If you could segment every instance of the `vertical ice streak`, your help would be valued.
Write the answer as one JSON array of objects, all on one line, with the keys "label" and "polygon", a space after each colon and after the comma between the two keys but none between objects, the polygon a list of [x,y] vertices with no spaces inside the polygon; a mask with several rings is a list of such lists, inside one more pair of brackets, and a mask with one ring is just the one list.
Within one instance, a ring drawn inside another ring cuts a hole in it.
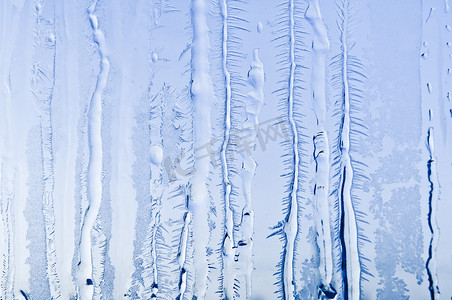
[{"label": "vertical ice streak", "polygon": [[432,300],[439,299],[440,290],[439,290],[437,274],[437,251],[439,236],[439,229],[436,217],[437,213],[438,186],[439,187],[436,168],[436,162],[434,142],[434,131],[433,127],[429,127],[427,135],[427,146],[429,154],[429,159],[427,163],[429,188],[428,207],[428,224],[431,235],[426,264],[429,286],[430,296]]},{"label": "vertical ice streak", "polygon": [[[34,93],[37,101],[37,105],[39,109],[41,134],[41,145],[43,176],[43,210],[46,244],[46,252],[47,274],[50,290],[50,294],[54,300],[61,297],[60,284],[56,268],[57,263],[55,239],[55,222],[54,199],[54,182],[55,184],[54,169],[53,140],[52,115],[52,101],[54,96],[55,76],[55,54],[56,42],[54,32],[55,28],[54,5],[50,11],[53,15],[53,20],[49,20],[42,14],[44,9],[44,4],[53,5],[53,2],[47,3],[39,1],[36,4],[36,21],[37,31],[41,33],[46,32],[48,36],[42,37],[38,34],[38,38],[37,45],[42,45],[48,49],[37,48],[38,52],[40,51],[45,52],[49,51],[50,56],[37,54],[41,61],[36,62],[34,66],[34,71],[38,79],[35,80],[35,85],[37,89]],[[40,66],[41,63],[50,65],[50,69],[46,71],[45,66]],[[42,44],[45,38],[46,43]]]},{"label": "vertical ice streak", "polygon": [[16,170],[12,125],[12,101],[10,75],[11,60],[17,34],[19,23],[20,6],[9,1],[2,1],[1,13],[0,58],[0,148],[0,214],[1,214],[0,227],[0,299],[13,299],[12,293],[14,289],[14,266],[12,263],[14,260],[13,235],[13,225],[14,181]]},{"label": "vertical ice streak", "polygon": [[352,300],[359,299],[360,291],[360,266],[358,248],[358,242],[356,218],[351,197],[351,190],[353,178],[353,169],[351,164],[350,149],[350,100],[348,60],[348,43],[347,39],[349,22],[348,17],[348,0],[343,0],[343,9],[342,22],[340,32],[340,36],[342,56],[342,74],[343,96],[343,116],[340,140],[341,160],[341,180],[340,189],[341,225],[342,267],[345,297]]},{"label": "vertical ice streak", "polygon": [[[151,178],[150,182],[151,214],[151,222],[147,240],[150,245],[147,244],[145,248],[145,255],[142,255],[146,265],[151,265],[153,268],[145,268],[145,274],[151,273],[150,276],[146,276],[145,278],[151,277],[152,283],[145,280],[145,295],[155,300],[158,296],[159,288],[158,281],[159,283],[158,264],[157,265],[158,256],[157,250],[158,236],[160,235],[161,225],[160,218],[162,203],[162,198],[164,193],[163,172],[162,165],[163,155],[163,151],[162,147],[163,143],[162,129],[160,124],[164,123],[163,116],[162,102],[152,103],[157,97],[151,100],[151,106],[149,126],[151,147],[150,148]],[[153,120],[158,126],[153,126]]]},{"label": "vertical ice streak", "polygon": [[[158,181],[161,181],[161,174],[157,173],[158,179],[151,181],[151,193],[152,203],[151,210],[152,208],[151,215],[150,236],[146,240],[150,242],[149,248],[150,254],[150,265],[152,265],[152,284],[148,285],[145,283],[146,288],[145,293],[146,295],[150,294],[150,299],[157,299],[159,289],[158,288],[158,277],[159,279],[157,260],[158,259],[157,248],[158,237],[160,228],[160,215],[162,192],[162,188],[158,185]],[[147,262],[149,259],[149,257],[144,256],[143,260]],[[158,165],[162,162],[157,162]],[[152,168],[155,170],[156,168]]]},{"label": "vertical ice streak", "polygon": [[[10,45],[15,47],[15,53],[13,57],[20,57],[21,60],[11,59],[15,67],[4,69],[11,73],[11,92],[14,93],[13,110],[21,113],[13,113],[13,119],[15,124],[21,124],[21,127],[13,126],[14,132],[14,148],[16,168],[15,174],[14,199],[14,212],[10,212],[14,215],[13,233],[14,241],[14,253],[11,262],[14,266],[14,272],[10,275],[14,277],[13,298],[20,298],[21,290],[30,292],[30,272],[32,268],[29,263],[30,253],[32,253],[28,236],[30,225],[29,220],[25,215],[26,210],[31,188],[29,182],[31,175],[30,169],[27,162],[31,159],[28,157],[29,149],[27,146],[27,135],[31,126],[35,126],[39,122],[34,105],[35,99],[31,92],[31,70],[33,51],[32,43],[34,38],[33,31],[35,25],[34,10],[32,6],[21,7],[25,3],[10,3],[16,5],[16,12],[8,12],[12,18],[18,12],[20,12],[21,20],[19,30],[13,36],[17,38],[17,42],[10,41]],[[18,69],[23,82],[18,82],[12,78],[18,78],[12,74],[17,73]],[[13,25],[7,21],[8,29],[14,32],[15,30]],[[0,102],[6,99],[0,94]],[[3,111],[3,106],[0,104],[0,111]],[[0,121],[0,128],[5,125]],[[36,160],[36,167],[41,160]],[[40,152],[38,146],[35,153]],[[0,153],[2,153],[2,146],[0,146]],[[35,211],[38,216],[40,211]],[[0,118],[4,118],[1,112]],[[36,122],[28,122],[32,119]],[[2,134],[0,129],[0,141]],[[39,199],[36,203],[39,207]],[[0,70],[5,66],[1,65]],[[14,87],[19,85],[19,89]],[[20,103],[17,99],[21,99]]]},{"label": "vertical ice streak", "polygon": [[97,4],[97,0],[95,0],[89,7],[87,11],[93,31],[93,38],[98,47],[101,61],[100,64],[100,72],[98,76],[95,89],[90,104],[88,115],[88,131],[89,151],[88,174],[88,181],[87,192],[89,201],[89,205],[85,213],[81,230],[80,245],[80,260],[78,272],[78,286],[80,295],[80,299],[92,299],[93,295],[93,291],[92,242],[91,233],[98,215],[100,207],[102,195],[102,140],[101,135],[102,113],[102,95],[106,86],[110,64],[106,52],[105,38],[103,32],[99,30],[97,16],[93,14]]},{"label": "vertical ice streak", "polygon": [[160,215],[158,211],[154,214],[154,219],[155,219],[152,230],[152,251],[153,273],[153,282],[151,286],[151,299],[155,299],[157,298],[158,290],[158,279],[157,258],[157,247],[156,245],[157,241],[158,227],[160,223]]},{"label": "vertical ice streak", "polygon": [[330,299],[336,297],[336,291],[331,285],[333,268],[332,251],[331,230],[330,226],[328,197],[329,189],[329,176],[330,160],[328,135],[324,127],[326,111],[325,68],[325,56],[330,47],[326,29],[321,16],[318,0],[311,0],[305,12],[305,17],[310,23],[313,29],[312,58],[312,71],[311,84],[314,110],[317,121],[317,132],[313,138],[314,146],[314,156],[316,164],[314,195],[314,216],[317,234],[317,242],[320,252],[320,262],[319,269],[321,277],[321,283],[319,289],[322,294],[322,298]]},{"label": "vertical ice streak", "polygon": [[60,285],[57,273],[56,266],[55,231],[55,217],[53,193],[54,193],[54,175],[53,160],[52,133],[52,123],[51,101],[51,97],[40,112],[41,124],[41,148],[43,160],[43,175],[44,179],[43,208],[46,242],[47,273],[50,289],[50,293],[53,299],[56,299],[60,297]]},{"label": "vertical ice streak", "polygon": [[193,115],[194,141],[195,156],[194,169],[194,173],[191,182],[191,195],[189,205],[189,210],[192,214],[192,224],[194,244],[194,295],[199,300],[204,299],[207,286],[208,267],[207,254],[207,246],[209,238],[208,216],[209,202],[209,195],[207,184],[210,161],[198,157],[203,154],[198,151],[211,143],[210,105],[214,96],[212,84],[209,72],[209,63],[208,59],[209,51],[209,41],[206,15],[208,11],[206,0],[192,0],[191,6],[193,35],[192,46],[191,77],[191,96],[194,108]]},{"label": "vertical ice streak", "polygon": [[225,113],[225,118],[224,127],[225,125],[224,139],[221,148],[221,159],[223,174],[225,217],[225,233],[222,247],[223,269],[223,291],[225,299],[233,299],[234,290],[233,290],[235,278],[234,261],[235,254],[234,239],[234,226],[233,213],[230,202],[231,190],[232,189],[229,177],[229,172],[230,172],[226,155],[226,150],[228,146],[231,132],[231,77],[227,67],[228,51],[228,11],[227,0],[221,0],[221,13],[223,22],[222,51],[222,64],[226,90]]},{"label": "vertical ice streak", "polygon": [[239,228],[239,233],[238,250],[239,262],[246,271],[245,275],[246,281],[246,299],[251,299],[251,281],[253,266],[252,254],[253,248],[254,220],[254,213],[252,205],[251,187],[256,168],[256,161],[251,157],[252,151],[256,147],[259,122],[258,118],[261,107],[264,101],[264,67],[259,58],[259,53],[258,49],[254,49],[253,54],[253,60],[248,75],[248,82],[252,89],[246,96],[245,104],[246,118],[243,127],[242,132],[245,136],[250,137],[249,142],[253,147],[247,151],[241,151],[242,161],[242,168],[241,173],[244,196],[246,202],[241,215],[241,222]]},{"label": "vertical ice streak", "polygon": [[295,242],[298,231],[298,207],[297,196],[298,188],[299,166],[299,151],[298,147],[299,143],[298,138],[298,132],[294,117],[294,77],[296,65],[295,58],[295,41],[294,8],[294,0],[289,0],[289,25],[290,47],[289,59],[290,63],[289,84],[288,107],[288,116],[293,138],[292,144],[293,146],[293,166],[294,166],[292,182],[290,186],[289,197],[289,210],[285,220],[284,228],[283,229],[285,240],[282,269],[283,273],[283,291],[284,299],[289,300],[294,299],[295,285],[294,287],[293,265]]},{"label": "vertical ice streak", "polygon": [[144,242],[141,257],[143,266],[141,288],[144,288],[143,296],[152,299],[156,299],[158,291],[158,287],[157,248],[157,238],[159,234],[160,226],[160,216],[161,202],[163,191],[162,165],[163,151],[161,147],[162,142],[161,131],[161,127],[158,125],[154,125],[154,122],[159,125],[162,121],[162,103],[159,101],[156,105],[152,102],[158,97],[153,97],[151,101],[149,116],[150,150],[150,172],[149,177],[150,201],[151,205],[150,210],[150,220]]}]

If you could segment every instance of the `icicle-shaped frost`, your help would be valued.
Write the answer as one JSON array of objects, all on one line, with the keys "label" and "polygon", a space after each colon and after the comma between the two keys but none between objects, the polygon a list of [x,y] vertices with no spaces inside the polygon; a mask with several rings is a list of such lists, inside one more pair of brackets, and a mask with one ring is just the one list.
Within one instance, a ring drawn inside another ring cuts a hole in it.
[{"label": "icicle-shaped frost", "polygon": [[298,230],[298,207],[297,196],[298,188],[299,166],[300,161],[299,157],[298,138],[298,132],[294,117],[294,77],[296,65],[295,58],[295,45],[294,12],[294,0],[289,0],[289,25],[290,47],[289,59],[290,63],[289,88],[288,103],[289,108],[288,113],[289,122],[293,137],[292,143],[293,147],[294,166],[292,184],[290,185],[289,204],[289,210],[285,220],[285,222],[283,230],[285,238],[285,245],[284,249],[282,270],[283,274],[283,285],[284,299],[290,300],[294,299],[294,294],[295,288],[294,286],[293,265],[295,242]]},{"label": "icicle-shaped frost", "polygon": [[343,109],[343,113],[342,126],[340,140],[341,162],[341,181],[339,189],[340,193],[339,197],[341,212],[341,230],[340,237],[342,245],[342,259],[344,287],[344,291],[347,295],[348,299],[359,299],[360,293],[360,277],[361,271],[358,248],[358,235],[355,211],[353,205],[351,195],[351,190],[354,172],[351,164],[350,149],[350,100],[349,75],[348,63],[349,59],[348,54],[348,27],[349,23],[348,0],[343,1],[343,8],[342,23],[340,27],[341,36],[340,37],[341,44],[342,66]]},{"label": "icicle-shaped frost", "polygon": [[228,11],[227,0],[221,0],[221,13],[223,22],[222,51],[222,64],[225,83],[226,94],[225,109],[225,120],[224,124],[225,130],[223,143],[221,149],[221,161],[223,172],[224,198],[225,214],[225,233],[222,247],[223,269],[223,291],[225,299],[233,299],[235,275],[234,264],[235,251],[234,242],[234,224],[233,213],[230,201],[232,187],[229,177],[229,168],[226,155],[226,150],[229,143],[231,131],[231,77],[227,67],[228,51]]},{"label": "icicle-shaped frost", "polygon": [[210,106],[214,96],[212,84],[209,74],[209,63],[208,59],[209,47],[209,40],[206,16],[208,9],[207,4],[205,0],[192,0],[191,5],[193,37],[192,45],[191,74],[191,96],[194,108],[193,115],[194,141],[195,155],[197,158],[194,163],[194,172],[191,182],[191,195],[189,203],[189,210],[192,215],[192,224],[194,244],[194,295],[199,300],[204,299],[207,286],[208,266],[206,250],[209,238],[208,216],[209,202],[209,194],[207,186],[207,182],[210,162],[208,159],[199,158],[204,153],[196,153],[201,149],[210,144],[211,140]]},{"label": "icicle-shaped frost", "polygon": [[330,160],[328,135],[324,127],[326,111],[325,70],[325,56],[330,47],[326,29],[321,16],[318,0],[311,0],[306,10],[305,16],[312,26],[313,30],[313,41],[311,86],[313,97],[313,106],[317,121],[317,132],[313,138],[314,146],[314,156],[316,164],[314,195],[314,216],[317,234],[317,244],[320,251],[320,262],[319,269],[321,277],[321,284],[319,288],[322,294],[322,297],[331,298],[335,297],[336,291],[331,285],[333,269],[331,233],[329,214],[328,196],[329,190],[329,176]]},{"label": "icicle-shaped frost", "polygon": [[78,286],[80,295],[80,299],[92,299],[93,295],[93,291],[92,244],[91,233],[97,218],[100,207],[102,195],[102,141],[101,134],[102,112],[102,95],[107,83],[110,64],[106,52],[105,38],[103,32],[99,30],[97,16],[93,14],[97,4],[96,0],[89,6],[87,11],[93,31],[93,36],[94,40],[98,46],[101,62],[100,63],[100,72],[98,76],[95,90],[91,99],[88,115],[88,136],[89,146],[88,181],[87,192],[89,201],[89,205],[85,213],[81,231],[80,244],[80,260],[78,274]]}]

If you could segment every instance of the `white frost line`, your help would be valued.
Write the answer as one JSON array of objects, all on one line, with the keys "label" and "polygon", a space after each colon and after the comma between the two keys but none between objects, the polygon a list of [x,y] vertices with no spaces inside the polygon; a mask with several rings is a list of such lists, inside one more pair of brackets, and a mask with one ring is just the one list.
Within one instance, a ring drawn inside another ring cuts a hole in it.
[{"label": "white frost line", "polygon": [[[245,276],[246,280],[246,299],[252,299],[252,278],[253,262],[252,258],[254,226],[254,212],[252,206],[252,200],[251,191],[252,181],[255,174],[256,164],[250,153],[244,151],[240,153],[243,159],[242,164],[241,177],[246,204],[242,212],[240,228],[240,243],[238,244],[239,258],[246,272]],[[253,54],[253,60],[251,64],[251,68],[248,74],[248,81],[253,89],[247,94],[245,103],[246,117],[243,128],[244,136],[251,136],[250,144],[255,145],[257,141],[258,124],[258,117],[261,107],[264,102],[264,70],[263,65],[259,58],[259,54],[258,49],[254,49]]]},{"label": "white frost line", "polygon": [[21,7],[16,3],[9,1],[2,1],[1,5],[2,7],[0,45],[0,114],[1,118],[0,135],[0,211],[1,215],[0,226],[0,298],[5,299],[13,299],[15,270],[14,265],[15,258],[14,253],[14,242],[13,238],[14,228],[14,208],[13,204],[15,199],[14,188],[14,182],[16,174],[17,160],[14,148],[14,140],[12,128],[12,103],[10,79],[10,70],[12,54],[16,43],[17,32],[19,27],[20,15]]},{"label": "white frost line", "polygon": [[98,46],[101,60],[100,71],[97,81],[95,90],[91,100],[88,115],[88,130],[89,150],[88,177],[88,193],[89,205],[86,211],[81,231],[80,252],[80,261],[78,279],[78,286],[80,294],[80,299],[93,299],[93,290],[92,247],[91,232],[99,212],[102,195],[102,143],[101,134],[102,112],[102,94],[106,86],[110,64],[106,54],[105,38],[103,32],[99,30],[97,18],[93,13],[98,1],[94,1],[87,10],[93,31],[93,37]]},{"label": "white frost line", "polygon": [[333,270],[331,228],[330,226],[328,197],[329,189],[329,173],[330,169],[329,154],[329,142],[327,133],[324,127],[326,112],[325,67],[325,57],[330,45],[327,34],[326,28],[321,16],[318,0],[311,0],[305,12],[305,17],[310,23],[313,29],[313,42],[311,84],[314,110],[317,120],[317,132],[314,137],[314,154],[316,165],[314,196],[314,216],[317,234],[317,243],[320,253],[320,261],[319,270],[321,277],[321,282],[320,291],[326,295],[335,295],[336,293],[331,285]]},{"label": "white frost line", "polygon": [[360,279],[361,269],[359,259],[357,229],[356,218],[351,197],[351,190],[353,178],[353,169],[351,164],[350,149],[350,95],[348,73],[348,48],[347,44],[348,26],[348,9],[347,11],[348,0],[344,2],[344,11],[341,34],[341,45],[343,58],[342,73],[342,78],[344,93],[344,117],[342,127],[341,139],[342,169],[342,174],[343,178],[340,188],[342,192],[341,197],[342,208],[344,215],[344,245],[346,253],[346,268],[348,299],[352,300],[360,298]]},{"label": "white frost line", "polygon": [[[41,146],[43,175],[43,193],[42,197],[45,235],[46,251],[46,270],[49,283],[50,294],[53,299],[58,299],[61,295],[60,284],[56,268],[57,264],[55,237],[55,222],[54,199],[54,189],[55,181],[54,170],[53,139],[52,116],[52,102],[54,94],[55,78],[55,44],[53,47],[53,71],[50,71],[51,76],[48,76],[48,81],[44,80],[39,88],[45,91],[43,96],[39,91],[37,95],[38,106],[40,107]],[[43,3],[36,4],[36,11],[38,30],[44,29],[51,23],[46,23],[40,22],[41,15],[40,14]],[[55,20],[53,20],[52,28],[54,31]],[[45,28],[39,28],[41,25]]]},{"label": "white frost line", "polygon": [[293,147],[294,165],[292,186],[289,197],[290,199],[290,203],[289,212],[284,227],[284,231],[286,243],[284,250],[283,273],[283,279],[284,299],[289,300],[293,300],[295,291],[293,271],[294,247],[295,242],[298,231],[298,206],[297,197],[298,187],[299,165],[298,133],[294,118],[294,76],[296,66],[295,59],[295,45],[294,0],[289,0],[289,19],[290,41],[290,51],[289,55],[290,63],[289,88],[288,104],[289,108],[288,116],[293,138]]},{"label": "white frost line", "polygon": [[47,273],[50,289],[50,293],[53,299],[57,299],[61,296],[60,285],[56,268],[57,261],[56,257],[55,238],[55,222],[54,199],[54,177],[52,137],[51,112],[50,103],[48,103],[48,107],[45,107],[41,113],[41,149],[43,160],[42,162],[43,166],[44,191],[43,192],[43,209],[45,229],[46,244]]},{"label": "white frost line", "polygon": [[221,159],[223,170],[223,176],[225,204],[225,234],[223,242],[223,249],[222,253],[223,263],[222,275],[223,281],[223,292],[226,299],[233,299],[235,275],[234,260],[235,255],[234,240],[234,227],[233,212],[230,203],[230,198],[232,186],[229,177],[229,168],[226,156],[226,150],[229,143],[231,124],[231,77],[227,67],[228,49],[227,45],[228,39],[228,13],[227,0],[221,0],[221,11],[223,23],[222,50],[222,54],[223,74],[225,78],[226,95],[225,108],[226,113],[224,126],[225,124],[224,140],[221,149]]},{"label": "white frost line", "polygon": [[440,294],[437,270],[437,252],[440,230],[437,220],[437,203],[439,196],[439,182],[437,172],[437,162],[435,154],[434,141],[434,131],[433,127],[428,128],[427,141],[427,147],[429,152],[428,171],[428,180],[430,185],[429,196],[429,204],[428,221],[431,234],[429,249],[429,255],[427,261],[427,269],[431,299],[433,300],[440,299]]},{"label": "white frost line", "polygon": [[[214,97],[213,88],[209,72],[209,40],[206,16],[208,12],[207,5],[205,0],[192,0],[192,8],[191,6],[193,33],[191,69],[191,96],[194,108],[193,124],[194,130],[194,149],[202,149],[203,145],[209,144],[211,139],[211,125],[210,116],[211,102]],[[208,265],[206,250],[210,233],[208,223],[209,196],[207,184],[208,178],[210,161],[205,159],[196,159],[194,163],[194,173],[191,182],[191,195],[189,205],[189,210],[192,214],[192,224],[194,244],[194,295],[199,300],[204,299],[207,287]],[[200,155],[195,153],[195,157]]]}]

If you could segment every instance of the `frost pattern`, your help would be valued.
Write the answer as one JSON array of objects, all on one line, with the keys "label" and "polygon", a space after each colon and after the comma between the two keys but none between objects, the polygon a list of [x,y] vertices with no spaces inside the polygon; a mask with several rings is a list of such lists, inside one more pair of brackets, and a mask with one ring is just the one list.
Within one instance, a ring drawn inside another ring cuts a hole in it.
[{"label": "frost pattern", "polygon": [[445,298],[452,297],[450,247],[452,234],[450,217],[452,188],[452,21],[449,1],[423,0],[419,2],[338,0],[279,0],[273,3],[258,0],[124,1],[4,0],[0,9],[0,299],[376,299]]}]

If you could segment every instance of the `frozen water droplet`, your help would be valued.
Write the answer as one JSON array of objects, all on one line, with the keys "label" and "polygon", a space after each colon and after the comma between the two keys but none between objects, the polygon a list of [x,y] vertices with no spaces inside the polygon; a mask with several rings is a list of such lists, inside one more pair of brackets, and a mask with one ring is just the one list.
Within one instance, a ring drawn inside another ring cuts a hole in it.
[{"label": "frozen water droplet", "polygon": [[51,32],[47,37],[46,41],[49,46],[54,46],[55,44],[55,36],[53,32]]},{"label": "frozen water droplet", "polygon": [[445,26],[446,30],[451,31],[452,31],[452,27],[449,25],[447,25]]},{"label": "frozen water droplet", "polygon": [[427,59],[429,55],[429,53],[427,52],[425,52],[421,54],[421,56],[423,59]]},{"label": "frozen water droplet", "polygon": [[154,63],[158,61],[159,58],[156,52],[153,52],[151,57],[153,62],[154,62]]},{"label": "frozen water droplet", "polygon": [[423,44],[425,47],[429,47],[427,46],[429,45],[427,41],[424,41]]},{"label": "frozen water droplet", "polygon": [[150,147],[150,158],[151,162],[155,165],[160,165],[163,160],[163,150],[160,145],[155,145]]},{"label": "frozen water droplet", "polygon": [[427,83],[427,89],[430,94],[431,94],[432,90],[431,84],[429,83]]},{"label": "frozen water droplet", "polygon": [[263,25],[261,21],[259,21],[257,25],[257,30],[260,34],[263,30]]}]

